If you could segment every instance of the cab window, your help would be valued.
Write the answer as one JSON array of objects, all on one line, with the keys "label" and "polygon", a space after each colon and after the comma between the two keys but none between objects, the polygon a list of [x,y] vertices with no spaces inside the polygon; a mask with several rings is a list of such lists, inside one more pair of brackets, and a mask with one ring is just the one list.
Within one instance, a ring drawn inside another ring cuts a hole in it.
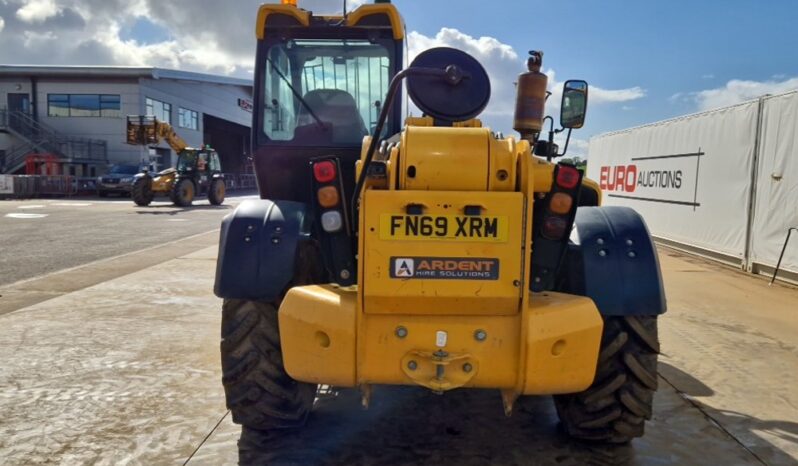
[{"label": "cab window", "polygon": [[215,152],[210,154],[210,170],[216,172],[221,172],[221,166],[219,158],[217,152],[216,154]]},{"label": "cab window", "polygon": [[319,144],[360,145],[364,136],[373,133],[390,81],[390,52],[382,45],[364,40],[290,40],[276,43],[267,49],[264,66],[263,99],[261,107],[263,114],[263,131],[270,140],[309,145]]}]

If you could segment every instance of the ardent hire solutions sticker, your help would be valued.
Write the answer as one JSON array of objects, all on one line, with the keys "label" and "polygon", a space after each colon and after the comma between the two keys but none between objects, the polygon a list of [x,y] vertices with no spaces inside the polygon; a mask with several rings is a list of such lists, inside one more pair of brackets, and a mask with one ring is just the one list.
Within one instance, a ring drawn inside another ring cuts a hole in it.
[{"label": "ardent hire solutions sticker", "polygon": [[391,278],[404,279],[448,279],[471,280],[499,280],[499,260],[494,258],[462,258],[440,257],[391,257],[390,264]]}]

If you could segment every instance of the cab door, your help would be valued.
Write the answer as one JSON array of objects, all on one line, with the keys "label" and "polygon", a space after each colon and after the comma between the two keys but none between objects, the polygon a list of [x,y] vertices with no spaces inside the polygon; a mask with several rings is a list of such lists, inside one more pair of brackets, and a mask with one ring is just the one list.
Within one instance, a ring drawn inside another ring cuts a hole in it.
[{"label": "cab door", "polygon": [[211,165],[210,160],[211,154],[204,152],[199,152],[197,156],[197,185],[199,194],[203,195],[207,194],[211,178]]}]

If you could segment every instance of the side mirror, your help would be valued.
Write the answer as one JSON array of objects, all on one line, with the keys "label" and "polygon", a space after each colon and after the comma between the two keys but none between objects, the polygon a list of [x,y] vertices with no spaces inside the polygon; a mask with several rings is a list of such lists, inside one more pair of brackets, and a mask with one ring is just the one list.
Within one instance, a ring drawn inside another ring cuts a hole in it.
[{"label": "side mirror", "polygon": [[562,98],[561,109],[560,127],[571,129],[580,129],[584,124],[586,114],[588,95],[588,85],[586,81],[580,80],[569,80],[564,83]]}]

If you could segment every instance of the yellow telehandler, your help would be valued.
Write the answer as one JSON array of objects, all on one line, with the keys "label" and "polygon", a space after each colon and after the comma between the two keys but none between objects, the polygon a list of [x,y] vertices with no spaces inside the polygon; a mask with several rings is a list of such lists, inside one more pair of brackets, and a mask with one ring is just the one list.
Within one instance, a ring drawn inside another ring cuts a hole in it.
[{"label": "yellow telehandler", "polygon": [[190,206],[197,195],[207,195],[209,202],[213,205],[219,205],[223,203],[225,195],[225,185],[218,154],[209,147],[199,149],[191,148],[174,130],[172,126],[151,116],[127,116],[127,144],[148,146],[159,144],[163,139],[178,155],[176,167],[160,171],[153,176],[147,171],[137,174],[134,179],[131,194],[133,201],[139,206],[148,206],[157,194],[168,195],[176,206],[185,207]]},{"label": "yellow telehandler", "polygon": [[[442,394],[455,389],[486,388],[498,390],[508,416],[520,396],[552,395],[564,429],[574,438],[620,444],[642,435],[657,386],[657,318],[666,308],[656,251],[642,218],[630,208],[602,207],[599,187],[571,165],[551,161],[564,154],[554,142],[555,133],[583,126],[589,96],[586,81],[564,83],[559,130],[544,112],[548,86],[540,52],[532,52],[518,80],[514,127],[521,137],[500,137],[476,119],[490,100],[490,80],[482,66],[469,54],[446,47],[424,51],[403,69],[405,27],[396,8],[386,1],[362,5],[345,16],[319,16],[288,2],[262,5],[258,14],[253,153],[261,199],[244,202],[223,220],[214,293],[223,299],[221,356],[226,399],[234,421],[250,429],[300,428],[306,422],[319,384],[359,388],[367,407],[375,385],[415,385]],[[403,86],[423,116],[402,119]]]}]

